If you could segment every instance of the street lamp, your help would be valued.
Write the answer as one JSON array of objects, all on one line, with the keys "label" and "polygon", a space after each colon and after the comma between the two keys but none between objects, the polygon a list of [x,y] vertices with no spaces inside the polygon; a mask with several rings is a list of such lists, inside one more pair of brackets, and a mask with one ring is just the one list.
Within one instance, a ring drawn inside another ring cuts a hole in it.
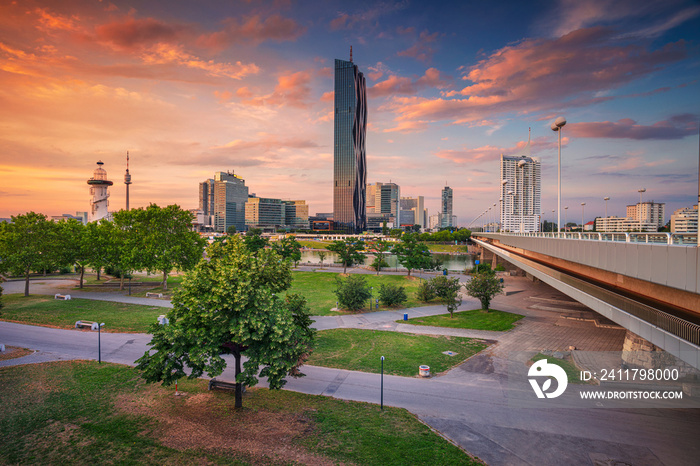
[{"label": "street lamp", "polygon": [[565,224],[564,229],[566,233],[567,230],[567,218],[568,206],[565,206]]},{"label": "street lamp", "polygon": [[583,233],[584,229],[584,208],[586,204],[587,203],[583,202],[581,203],[582,209],[582,215],[581,230]]},{"label": "street lamp", "polygon": [[640,197],[640,201],[637,209],[637,213],[639,224],[639,231],[641,234],[642,230],[642,193],[646,192],[646,188],[642,188],[638,190]]},{"label": "street lamp", "polygon": [[605,205],[605,219],[606,217],[605,226],[605,232],[609,231],[608,230],[608,202],[610,199],[610,197],[604,197]]},{"label": "street lamp", "polygon": [[560,116],[552,123],[551,128],[554,131],[558,133],[558,193],[557,212],[558,210],[557,219],[557,226],[558,232],[560,229],[560,222],[561,200],[561,135],[563,126],[566,124],[566,119]]},{"label": "street lamp", "polygon": [[[553,224],[552,227],[552,231],[553,233],[554,226]],[[553,215],[555,211],[554,209],[553,209],[552,210]],[[557,233],[559,233],[558,230]],[[558,224],[557,227],[559,226]]]}]

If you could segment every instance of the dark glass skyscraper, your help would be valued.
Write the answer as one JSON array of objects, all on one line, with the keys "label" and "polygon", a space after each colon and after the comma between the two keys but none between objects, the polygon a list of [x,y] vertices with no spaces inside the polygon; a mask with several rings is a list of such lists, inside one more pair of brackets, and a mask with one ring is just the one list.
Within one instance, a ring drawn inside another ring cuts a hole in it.
[{"label": "dark glass skyscraper", "polygon": [[335,59],[335,102],[334,137],[334,221],[339,229],[359,233],[366,229],[366,183],[367,175],[365,142],[367,118],[366,95],[366,85],[364,76],[353,62]]}]

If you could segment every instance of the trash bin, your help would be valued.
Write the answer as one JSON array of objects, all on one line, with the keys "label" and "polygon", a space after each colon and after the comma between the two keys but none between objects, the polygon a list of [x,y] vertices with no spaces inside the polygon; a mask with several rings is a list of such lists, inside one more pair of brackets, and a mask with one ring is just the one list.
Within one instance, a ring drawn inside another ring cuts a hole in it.
[{"label": "trash bin", "polygon": [[422,377],[430,377],[430,367],[426,365],[420,365],[419,368],[419,375]]},{"label": "trash bin", "polygon": [[408,314],[406,313],[404,313],[403,318],[404,321],[407,321],[408,319]]},{"label": "trash bin", "polygon": [[446,275],[444,276],[448,275],[448,271],[447,269],[443,269],[443,275]]}]

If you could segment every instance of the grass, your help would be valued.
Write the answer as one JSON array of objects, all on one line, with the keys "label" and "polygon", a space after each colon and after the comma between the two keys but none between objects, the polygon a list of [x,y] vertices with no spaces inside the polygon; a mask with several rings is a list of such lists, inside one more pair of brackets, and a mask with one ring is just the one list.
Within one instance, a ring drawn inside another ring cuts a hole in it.
[{"label": "grass", "polygon": [[11,294],[3,296],[4,307],[2,311],[2,320],[62,328],[74,328],[75,322],[79,320],[105,322],[105,332],[146,332],[149,325],[156,322],[158,315],[167,313],[168,309],[159,307],[82,299],[77,298],[69,300],[56,300],[51,296],[32,295],[25,297],[21,294]]},{"label": "grass", "polygon": [[0,368],[0,439],[0,464],[7,464],[293,464],[300,455],[302,464],[319,460],[367,465],[438,464],[471,465],[480,464],[436,434],[405,410],[387,407],[382,411],[375,405],[283,391],[250,388],[244,398],[244,409],[233,409],[234,398],[230,392],[208,392],[204,380],[180,381],[178,389],[184,396],[173,396],[175,389],[145,384],[134,369],[119,365],[80,361],[63,362]]},{"label": "grass", "polygon": [[539,353],[530,359],[533,363],[544,358],[550,364],[555,364],[561,367],[566,372],[569,383],[586,384],[594,382],[588,382],[580,380],[580,370],[575,364],[570,356],[564,359],[559,359],[552,356],[547,356],[541,353]]},{"label": "grass", "polygon": [[300,246],[315,249],[324,249],[332,243],[331,241],[309,240],[296,240],[302,245]]},{"label": "grass", "polygon": [[431,252],[454,253],[459,253],[466,254],[468,251],[467,246],[463,245],[456,245],[436,244],[429,242],[425,242]]},{"label": "grass", "polygon": [[[522,315],[494,310],[486,312],[480,309],[475,310],[455,312],[453,318],[446,314],[425,317],[411,318],[407,323],[417,325],[456,328],[498,331],[505,331],[510,330],[515,327],[515,323],[525,316]],[[402,319],[396,322],[405,323]]]},{"label": "grass", "polygon": [[[380,357],[385,355],[384,370],[386,374],[411,377],[418,375],[418,365],[429,365],[432,373],[439,373],[447,370],[460,363],[489,346],[482,341],[468,338],[409,334],[383,331],[352,329],[332,329],[318,332],[315,350],[307,361],[307,364],[374,373],[380,373]],[[446,351],[457,353],[454,357],[442,353]]]},{"label": "grass", "polygon": [[[312,315],[338,315],[341,314],[330,310],[336,307],[337,298],[334,293],[337,274],[332,272],[293,272],[293,281],[289,293],[299,293],[306,297]],[[378,299],[378,289],[381,284],[391,284],[405,287],[408,299],[400,308],[414,307],[426,305],[415,298],[415,290],[419,287],[420,279],[413,277],[409,278],[405,276],[395,275],[373,275],[364,275],[369,286],[373,286],[374,300]],[[373,307],[372,311],[393,309],[380,304],[379,310]],[[369,301],[365,310],[368,311]],[[377,301],[372,301],[374,307]]]}]

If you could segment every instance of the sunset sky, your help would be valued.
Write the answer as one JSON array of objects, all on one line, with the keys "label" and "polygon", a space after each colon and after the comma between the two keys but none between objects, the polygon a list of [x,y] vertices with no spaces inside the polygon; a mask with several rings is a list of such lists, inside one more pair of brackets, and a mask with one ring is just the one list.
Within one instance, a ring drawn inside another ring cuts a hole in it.
[{"label": "sunset sky", "polygon": [[700,2],[693,0],[595,0],[469,2],[465,1],[194,1],[0,0],[0,218],[33,210],[51,215],[89,210],[88,180],[100,159],[115,185],[111,189],[110,210],[124,209],[126,152],[131,153],[131,207],[176,204],[188,209],[198,207],[198,183],[219,171],[234,170],[257,196],[307,200],[311,213],[332,211],[333,127],[333,59],[348,59],[351,44],[354,61],[367,76],[368,100],[367,166],[369,182],[396,182],[403,196],[425,196],[428,213],[435,214],[445,182],[454,189],[454,212],[464,227],[499,198],[499,154],[518,155],[532,129],[532,154],[542,160],[542,206],[549,221],[556,206],[557,139],[549,124],[560,114],[567,118],[562,145],[562,205],[569,205],[568,221],[581,221],[581,202],[586,202],[586,222],[605,212],[604,196],[610,196],[608,214],[625,216],[624,205],[639,202],[638,188],[647,188],[643,199],[666,203],[666,221],[674,210],[697,202],[700,105]]}]

